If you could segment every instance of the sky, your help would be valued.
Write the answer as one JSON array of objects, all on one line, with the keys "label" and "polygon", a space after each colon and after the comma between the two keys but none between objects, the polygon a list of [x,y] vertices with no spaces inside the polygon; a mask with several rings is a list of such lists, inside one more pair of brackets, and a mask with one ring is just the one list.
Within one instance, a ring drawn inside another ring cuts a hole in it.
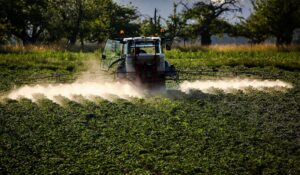
[{"label": "sky", "polygon": [[[144,16],[153,16],[154,12],[154,9],[157,8],[158,10],[158,14],[164,18],[166,19],[172,12],[173,10],[173,1],[175,0],[114,0],[116,1],[123,5],[126,5],[130,3],[134,6],[138,8],[139,12]],[[237,20],[236,16],[242,16],[246,18],[250,15],[251,11],[251,5],[250,0],[241,0],[242,13],[238,13],[235,15],[230,15],[226,17],[229,21],[233,22]]]}]

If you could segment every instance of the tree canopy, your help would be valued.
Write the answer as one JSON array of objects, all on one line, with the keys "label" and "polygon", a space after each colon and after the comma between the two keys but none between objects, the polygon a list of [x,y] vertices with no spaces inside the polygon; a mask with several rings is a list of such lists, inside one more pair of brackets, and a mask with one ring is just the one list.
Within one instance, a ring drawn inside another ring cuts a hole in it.
[{"label": "tree canopy", "polygon": [[102,42],[107,37],[116,37],[121,29],[128,31],[132,34],[137,32],[139,28],[134,21],[138,18],[137,11],[133,6],[122,6],[111,0],[28,0],[13,0],[15,1],[0,0],[0,12],[1,16],[0,19],[1,23],[0,30],[0,40],[4,38],[5,35],[13,35],[23,41],[23,44],[32,44],[38,41],[44,41],[49,42],[59,40],[63,38],[67,39],[69,44],[74,44],[79,37],[81,44],[85,40]]},{"label": "tree canopy", "polygon": [[[185,18],[188,19],[195,21],[193,25],[194,25],[196,34],[201,36],[201,44],[203,45],[207,45],[211,44],[211,36],[216,33],[218,33],[218,30],[215,30],[214,26],[217,27],[216,23],[223,24],[225,24],[225,22],[220,23],[220,21],[225,21],[221,18],[224,13],[228,12],[232,12],[241,11],[241,9],[239,6],[239,0],[204,0],[206,1],[201,0],[200,1],[196,1],[190,9],[186,4],[182,3],[181,3],[186,9],[184,13]],[[221,29],[220,34],[222,31]]]},{"label": "tree canopy", "polygon": [[300,1],[298,0],[254,0],[252,1],[254,12],[249,18],[242,22],[241,28],[242,30],[242,35],[250,38],[254,43],[258,43],[263,42],[266,38],[271,36],[276,38],[276,42],[278,45],[287,44],[291,44],[294,30],[300,27]]},{"label": "tree canopy", "polygon": [[211,36],[216,34],[231,33],[235,36],[244,36],[250,39],[251,43],[260,43],[265,41],[269,37],[275,37],[277,45],[286,44],[291,44],[294,30],[300,27],[300,0],[252,0],[253,8],[254,12],[246,19],[237,24],[228,23],[224,16],[241,11],[240,4],[240,0],[202,0],[190,1],[178,0],[173,2],[173,13],[166,19],[162,18],[154,8],[154,16],[146,18],[142,21],[142,16],[132,4],[127,6],[121,5],[112,0],[0,0],[0,43],[4,43],[13,36],[19,39],[25,44],[33,44],[38,42],[49,43],[64,40],[68,45],[72,45],[79,41],[83,45],[85,41],[97,42],[101,42],[108,38],[114,38],[119,37],[119,32],[124,29],[126,36],[155,35],[160,33],[161,27],[166,30],[165,36],[172,40],[177,36],[185,40],[189,38],[197,38],[200,36],[202,45],[207,45],[211,44]]},{"label": "tree canopy", "polygon": [[46,14],[48,6],[48,0],[16,0],[10,1],[4,0],[0,0],[0,6],[1,6],[0,10],[2,26],[6,25],[6,31],[9,31],[13,35],[21,39],[24,44],[36,42],[40,35],[45,29],[47,25],[47,18]]}]

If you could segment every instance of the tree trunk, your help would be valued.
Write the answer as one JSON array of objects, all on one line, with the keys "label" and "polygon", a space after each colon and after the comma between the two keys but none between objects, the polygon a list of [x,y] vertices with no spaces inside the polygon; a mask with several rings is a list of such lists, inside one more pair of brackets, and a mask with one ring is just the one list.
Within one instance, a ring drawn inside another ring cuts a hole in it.
[{"label": "tree trunk", "polygon": [[22,42],[24,46],[25,45],[36,44],[37,43],[37,39],[36,38],[25,36],[27,37],[22,38]]},{"label": "tree trunk", "polygon": [[84,37],[83,32],[80,32],[80,37],[81,49],[84,50]]},{"label": "tree trunk", "polygon": [[205,45],[203,46],[207,45],[211,45],[212,41],[211,40],[211,35],[209,31],[208,30],[204,30],[200,35],[201,35],[201,45]]},{"label": "tree trunk", "polygon": [[37,41],[36,40],[29,36],[28,35],[25,31],[22,31],[21,35],[21,39],[24,46],[25,45],[33,44]]},{"label": "tree trunk", "polygon": [[33,44],[30,42],[31,41],[26,38],[22,38],[22,42],[24,46],[26,45]]},{"label": "tree trunk", "polygon": [[69,45],[75,45],[77,38],[77,33],[79,32],[74,32],[69,38]]},{"label": "tree trunk", "polygon": [[69,44],[71,45],[75,45],[77,38],[78,35],[80,31],[80,25],[82,20],[83,10],[82,1],[80,0],[76,0],[76,4],[78,7],[78,14],[75,25],[73,28],[73,32],[72,32],[70,37],[69,38]]},{"label": "tree trunk", "polygon": [[284,45],[282,44],[290,45],[292,41],[293,37],[293,32],[287,32],[285,33],[284,33],[280,35],[276,36],[276,45]]},{"label": "tree trunk", "polygon": [[32,33],[32,37],[31,35],[30,37],[26,31],[26,29],[25,29],[18,35],[15,36],[19,37],[22,41],[23,45],[35,44],[37,41],[39,37],[43,30],[42,29],[38,30],[34,30]]}]

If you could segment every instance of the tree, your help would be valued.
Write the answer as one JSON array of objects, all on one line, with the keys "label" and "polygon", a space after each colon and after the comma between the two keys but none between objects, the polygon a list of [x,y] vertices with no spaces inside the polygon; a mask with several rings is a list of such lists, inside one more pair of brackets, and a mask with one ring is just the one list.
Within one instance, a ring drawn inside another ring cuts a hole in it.
[{"label": "tree", "polygon": [[141,34],[145,36],[159,35],[160,33],[161,28],[162,30],[161,19],[162,19],[160,15],[157,15],[157,10],[155,7],[153,17],[149,17],[142,21],[141,25],[140,26]]},{"label": "tree", "polygon": [[90,28],[91,32],[88,38],[91,41],[96,41],[101,42],[107,38],[116,38],[120,37],[120,32],[121,30],[125,31],[126,36],[133,36],[139,34],[139,25],[135,22],[138,18],[137,11],[135,7],[129,6],[121,6],[114,2],[110,0],[102,0],[100,5],[99,3],[97,9],[94,20],[90,24]]},{"label": "tree", "polygon": [[121,30],[125,31],[126,36],[129,37],[136,36],[138,35],[140,26],[139,25],[136,20],[140,17],[137,14],[137,9],[131,6],[120,6],[117,4],[115,4],[115,11],[111,12],[110,25],[109,37],[114,38],[120,37],[120,32]]},{"label": "tree", "polygon": [[135,8],[127,6],[121,6],[112,0],[16,0],[10,1],[4,0],[0,0],[0,23],[0,40],[5,40],[5,37],[11,34],[21,39],[24,44],[33,44],[39,41],[43,41],[50,42],[59,40],[63,38],[67,38],[70,45],[74,45],[79,38],[82,46],[83,46],[85,40],[102,42],[106,37],[117,37],[121,29],[126,31],[128,35],[135,35],[139,30],[139,26],[134,22],[138,17]]},{"label": "tree", "polygon": [[149,36],[153,35],[153,25],[154,25],[151,19],[145,19],[141,22],[140,27],[140,32],[142,36]]},{"label": "tree", "polygon": [[67,37],[69,45],[74,45],[79,37],[82,47],[84,44],[84,40],[89,37],[91,30],[93,22],[102,15],[99,11],[105,3],[111,2],[111,0],[107,1],[103,1],[91,0],[88,1],[84,0],[48,0],[50,1],[48,10],[47,15],[49,18],[49,24],[47,27],[49,35],[49,39],[53,41],[53,40],[57,40],[63,37]]},{"label": "tree", "polygon": [[278,45],[287,44],[291,44],[293,33],[295,29],[300,27],[300,1],[298,0],[253,0],[253,5],[255,12],[252,17],[248,20],[248,24],[249,28],[252,28],[256,30],[263,30],[263,32],[276,37],[276,44]]},{"label": "tree", "polygon": [[[169,16],[167,22],[166,20],[167,25],[167,29],[168,29],[166,34],[169,40],[170,38],[171,42],[171,45],[175,37],[180,37],[184,39],[184,43],[188,34],[187,30],[188,30],[186,22],[186,20],[183,15],[177,12],[177,9],[180,3],[173,2],[173,14]],[[189,36],[191,36],[190,34]]]},{"label": "tree", "polygon": [[23,44],[30,44],[35,43],[43,31],[44,31],[47,24],[47,19],[44,12],[47,11],[48,0],[14,0],[8,1],[4,0],[0,0],[0,11],[1,15],[0,19],[1,23],[5,24],[9,28],[6,28],[7,31],[23,41]]},{"label": "tree", "polygon": [[0,19],[0,44],[4,44],[6,42],[9,35],[9,30],[8,32],[9,27],[7,23],[3,20]]},{"label": "tree", "polygon": [[249,39],[250,39],[250,43],[254,44],[258,44],[263,42],[271,35],[266,32],[267,31],[266,26],[262,26],[261,24],[265,23],[265,18],[261,18],[256,15],[251,14],[246,20],[243,19],[240,23],[235,25],[234,28],[233,36],[243,36]]},{"label": "tree", "polygon": [[187,19],[195,21],[197,23],[194,25],[196,28],[196,33],[201,36],[201,44],[204,45],[210,45],[211,43],[212,29],[212,24],[218,19],[225,13],[228,12],[232,12],[241,11],[241,8],[238,6],[239,0],[206,0],[204,1],[199,1],[194,3],[191,9],[190,7],[189,9],[188,5],[182,2],[181,3],[186,9],[184,13],[186,18]]}]

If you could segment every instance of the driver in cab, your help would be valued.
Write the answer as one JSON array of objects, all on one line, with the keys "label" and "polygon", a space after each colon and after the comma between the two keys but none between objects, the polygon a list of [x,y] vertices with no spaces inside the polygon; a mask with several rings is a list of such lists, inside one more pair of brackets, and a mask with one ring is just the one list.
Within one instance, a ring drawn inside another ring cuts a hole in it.
[{"label": "driver in cab", "polygon": [[141,49],[138,47],[137,46],[134,50],[134,53],[137,55],[141,53],[146,53],[146,51]]}]

